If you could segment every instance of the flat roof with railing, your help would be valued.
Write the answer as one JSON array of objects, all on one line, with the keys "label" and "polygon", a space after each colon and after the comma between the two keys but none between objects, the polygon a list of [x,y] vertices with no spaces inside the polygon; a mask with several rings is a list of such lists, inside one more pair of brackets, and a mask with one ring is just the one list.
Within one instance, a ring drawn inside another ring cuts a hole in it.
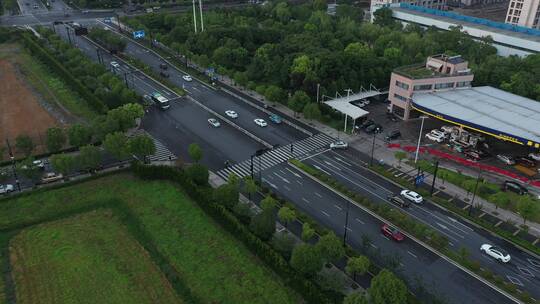
[{"label": "flat roof with railing", "polygon": [[442,73],[425,67],[425,63],[417,63],[415,64],[403,66],[396,68],[393,72],[412,79],[416,79],[439,78],[454,77],[461,76],[470,75],[473,73],[469,70],[468,70],[451,74]]}]

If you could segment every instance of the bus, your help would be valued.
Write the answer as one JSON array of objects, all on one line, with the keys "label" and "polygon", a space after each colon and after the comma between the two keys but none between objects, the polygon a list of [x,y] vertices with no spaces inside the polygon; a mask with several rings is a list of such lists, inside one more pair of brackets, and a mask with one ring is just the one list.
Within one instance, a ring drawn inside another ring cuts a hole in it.
[{"label": "bus", "polygon": [[163,96],[159,93],[157,92],[155,92],[151,94],[151,98],[158,107],[163,110],[168,109],[170,106],[169,100]]}]

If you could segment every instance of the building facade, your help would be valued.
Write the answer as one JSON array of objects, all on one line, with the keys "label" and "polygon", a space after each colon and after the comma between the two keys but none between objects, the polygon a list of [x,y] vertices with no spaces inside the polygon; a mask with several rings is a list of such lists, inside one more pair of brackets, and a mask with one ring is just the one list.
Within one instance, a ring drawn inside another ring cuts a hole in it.
[{"label": "building facade", "polygon": [[415,93],[423,93],[444,90],[450,90],[456,88],[470,87],[473,80],[474,76],[468,66],[468,62],[460,56],[449,56],[441,54],[428,57],[427,61],[423,64],[419,64],[401,67],[394,70],[391,75],[388,98],[390,102],[388,110],[404,120],[417,117],[419,115],[412,110],[411,99]]},{"label": "building facade", "polygon": [[540,0],[510,0],[506,17],[505,22],[509,24],[522,26],[531,28],[540,29]]},{"label": "building facade", "polygon": [[434,9],[445,10],[447,9],[447,0],[411,0],[413,1],[407,0],[371,0],[370,4],[371,20],[372,22],[374,17],[373,14],[377,9],[386,6],[390,4],[404,3],[408,3],[412,5],[415,5]]}]

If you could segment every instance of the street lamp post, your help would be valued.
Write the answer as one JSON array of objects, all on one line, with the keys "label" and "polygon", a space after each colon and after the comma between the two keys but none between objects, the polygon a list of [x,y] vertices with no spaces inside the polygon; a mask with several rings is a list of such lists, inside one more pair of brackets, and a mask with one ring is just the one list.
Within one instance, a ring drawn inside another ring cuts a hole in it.
[{"label": "street lamp post", "polygon": [[419,136],[416,150],[414,163],[416,164],[418,158],[419,150],[421,139],[422,133],[423,131],[424,121],[426,117],[427,116],[421,116],[422,121],[421,123],[421,127]]},{"label": "street lamp post", "polygon": [[6,139],[6,143],[10,157],[12,165],[12,173],[15,178],[16,183],[18,191],[20,192],[21,190],[20,184],[16,170],[15,159],[14,155],[12,151],[11,146],[8,139]]},{"label": "street lamp post", "polygon": [[430,192],[430,196],[433,196],[434,189],[435,185],[436,177],[437,177],[437,173],[439,165],[439,160],[437,160],[435,166],[434,174],[433,175],[433,179]]},{"label": "street lamp post", "polygon": [[471,216],[472,209],[474,205],[474,201],[476,196],[478,185],[481,178],[481,170],[478,175],[476,183],[474,189],[473,195],[470,206],[469,210],[468,215]]},{"label": "street lamp post", "polygon": [[343,238],[343,246],[346,246],[347,233],[348,227],[349,211],[350,207],[350,203],[347,199],[346,215],[345,218],[345,222]]},{"label": "street lamp post", "polygon": [[374,153],[374,149],[375,143],[376,134],[374,131],[373,136],[372,146],[371,153],[370,166],[373,166]]}]

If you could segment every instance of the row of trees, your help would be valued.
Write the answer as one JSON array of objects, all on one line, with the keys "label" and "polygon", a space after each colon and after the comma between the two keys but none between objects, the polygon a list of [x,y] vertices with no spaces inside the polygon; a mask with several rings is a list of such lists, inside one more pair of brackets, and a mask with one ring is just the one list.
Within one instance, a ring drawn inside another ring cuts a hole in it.
[{"label": "row of trees", "polygon": [[123,52],[127,44],[127,42],[119,36],[108,30],[100,28],[93,28],[89,31],[88,35],[91,39],[98,42],[110,51],[117,52]]}]

